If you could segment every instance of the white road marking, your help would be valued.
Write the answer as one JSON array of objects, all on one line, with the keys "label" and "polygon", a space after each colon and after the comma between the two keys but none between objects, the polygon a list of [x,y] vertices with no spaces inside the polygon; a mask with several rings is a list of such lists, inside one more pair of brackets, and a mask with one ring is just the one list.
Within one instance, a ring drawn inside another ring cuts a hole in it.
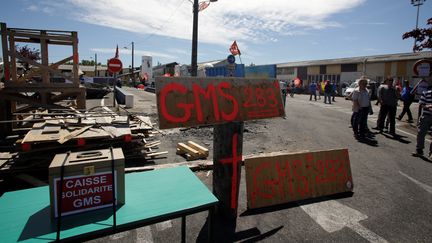
[{"label": "white road marking", "polygon": [[399,173],[407,178],[422,188],[428,192],[432,194],[432,187],[425,184],[416,180],[417,179],[412,178],[404,173],[400,171],[399,172]]},{"label": "white road marking", "polygon": [[163,221],[165,222],[157,223],[156,226],[155,224],[157,231],[162,231],[164,230],[172,227],[172,223],[171,220],[167,220],[169,221]]},{"label": "white road marking", "polygon": [[143,227],[136,229],[137,236],[136,237],[136,242],[143,243],[153,243],[153,239],[150,226],[147,226]]},{"label": "white road marking", "polygon": [[364,220],[368,218],[368,216],[356,210],[346,206],[338,202],[333,200],[316,203],[299,206],[313,219],[325,230],[329,233],[335,232],[347,227],[351,229],[365,239],[372,243],[386,243],[386,240],[370,230],[361,225],[358,221]]}]

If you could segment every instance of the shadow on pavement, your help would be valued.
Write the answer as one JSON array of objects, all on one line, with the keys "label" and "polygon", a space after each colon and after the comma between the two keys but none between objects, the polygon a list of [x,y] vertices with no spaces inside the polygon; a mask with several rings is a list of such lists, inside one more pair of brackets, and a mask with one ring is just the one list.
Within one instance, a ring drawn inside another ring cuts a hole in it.
[{"label": "shadow on pavement", "polygon": [[329,200],[333,200],[351,197],[354,195],[354,192],[342,192],[344,193],[340,193],[328,196],[325,196],[317,198],[308,199],[292,202],[287,203],[279,205],[272,206],[255,209],[248,209],[244,212],[240,214],[240,217],[255,215],[272,212],[297,207],[301,205],[303,205],[320,202]]},{"label": "shadow on pavement", "polygon": [[366,144],[370,146],[377,147],[378,147],[378,142],[375,138],[375,133],[368,132],[366,136],[367,137],[359,138],[361,137],[356,137],[356,139],[358,142]]},{"label": "shadow on pavement", "polygon": [[283,226],[280,226],[267,232],[263,233],[256,227],[241,231],[237,232],[236,231],[237,220],[227,220],[220,217],[215,217],[214,222],[214,230],[213,235],[214,239],[209,241],[208,226],[208,222],[209,218],[207,218],[206,222],[201,229],[197,238],[196,242],[235,242],[239,241],[244,242],[255,242],[263,240],[273,235],[283,228]]},{"label": "shadow on pavement", "polygon": [[412,157],[418,158],[422,159],[422,160],[427,162],[432,163],[432,162],[428,157],[423,155],[424,156],[412,155]]},{"label": "shadow on pavement", "polygon": [[381,134],[387,138],[391,139],[396,140],[404,144],[407,144],[412,143],[404,138],[406,138],[408,137],[397,134],[393,136],[393,135],[385,133],[383,133]]}]

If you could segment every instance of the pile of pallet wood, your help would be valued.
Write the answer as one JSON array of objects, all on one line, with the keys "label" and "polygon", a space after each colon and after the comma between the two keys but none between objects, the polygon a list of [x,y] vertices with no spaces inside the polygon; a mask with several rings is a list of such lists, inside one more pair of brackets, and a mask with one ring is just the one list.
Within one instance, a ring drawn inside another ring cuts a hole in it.
[{"label": "pile of pallet wood", "polygon": [[47,168],[55,154],[70,151],[81,151],[114,147],[121,147],[125,156],[126,163],[130,160],[144,162],[160,158],[167,154],[167,151],[159,152],[158,149],[161,142],[156,140],[156,136],[158,132],[154,127],[149,117],[131,114],[123,115],[119,115],[104,107],[102,111],[82,112],[76,111],[72,113],[58,112],[50,113],[46,111],[33,114],[31,119],[25,121],[34,123],[31,129],[27,132],[23,138],[16,141],[16,149],[18,153],[14,161],[14,165],[7,168],[23,169],[34,168]]}]

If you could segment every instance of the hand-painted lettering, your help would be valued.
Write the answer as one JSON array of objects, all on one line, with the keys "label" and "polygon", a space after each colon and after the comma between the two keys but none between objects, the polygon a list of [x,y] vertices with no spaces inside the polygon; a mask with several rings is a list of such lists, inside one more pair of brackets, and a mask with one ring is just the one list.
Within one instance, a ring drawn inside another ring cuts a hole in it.
[{"label": "hand-painted lettering", "polygon": [[285,202],[303,199],[311,197],[315,197],[324,193],[330,194],[352,190],[352,180],[349,163],[349,158],[344,150],[336,150],[321,154],[320,152],[306,153],[301,156],[297,155],[290,159],[290,155],[269,157],[245,161],[246,164],[249,206],[254,208],[257,204],[259,208],[263,205],[272,205],[276,202]]}]

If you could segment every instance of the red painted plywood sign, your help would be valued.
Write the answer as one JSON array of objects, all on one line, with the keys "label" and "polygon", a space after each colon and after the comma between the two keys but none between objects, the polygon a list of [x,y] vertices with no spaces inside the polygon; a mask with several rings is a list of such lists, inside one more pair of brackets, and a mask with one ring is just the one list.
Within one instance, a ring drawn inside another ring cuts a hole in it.
[{"label": "red painted plywood sign", "polygon": [[[88,211],[105,207],[112,206],[113,198],[112,199],[113,187],[113,180],[111,172],[101,172],[93,175],[77,176],[65,177],[63,181],[61,214],[63,216]],[[56,178],[55,181],[54,193],[55,197],[55,217],[58,217],[58,207],[57,196],[60,191],[60,178]]]},{"label": "red painted plywood sign", "polygon": [[348,149],[340,149],[338,150],[323,151],[289,154],[284,154],[268,157],[258,157],[250,158],[245,160],[248,207],[251,209],[274,205],[311,198],[351,191],[353,190],[353,184],[348,153]]},{"label": "red painted plywood sign", "polygon": [[200,78],[158,77],[156,80],[156,88],[159,122],[160,129],[168,128],[185,127],[200,125],[217,124],[235,121],[240,121],[269,118],[274,117],[280,117],[284,115],[284,109],[280,92],[279,82],[275,79],[251,78]]},{"label": "red painted plywood sign", "polygon": [[122,69],[122,63],[120,59],[116,58],[112,58],[108,60],[108,65],[107,65],[109,73],[119,73]]}]

